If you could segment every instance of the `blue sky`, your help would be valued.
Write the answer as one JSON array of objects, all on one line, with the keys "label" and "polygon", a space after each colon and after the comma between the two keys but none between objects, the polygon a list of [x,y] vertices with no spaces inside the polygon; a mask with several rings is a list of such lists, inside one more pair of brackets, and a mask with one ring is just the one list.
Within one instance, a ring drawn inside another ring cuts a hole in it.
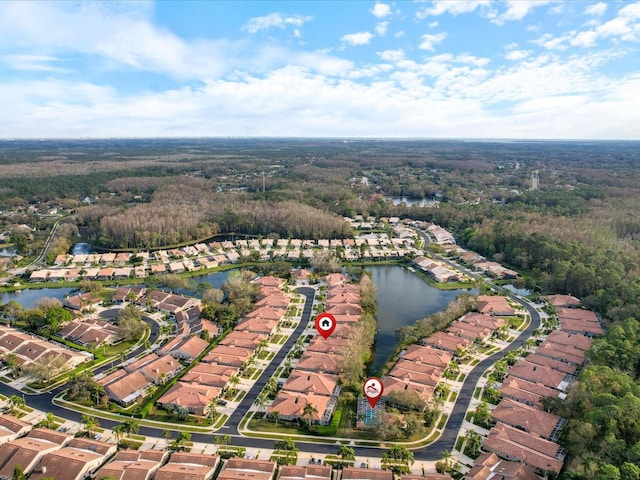
[{"label": "blue sky", "polygon": [[640,1],[477,1],[330,1],[60,2],[0,2],[0,130],[1,138],[218,136],[456,138],[640,139]]}]

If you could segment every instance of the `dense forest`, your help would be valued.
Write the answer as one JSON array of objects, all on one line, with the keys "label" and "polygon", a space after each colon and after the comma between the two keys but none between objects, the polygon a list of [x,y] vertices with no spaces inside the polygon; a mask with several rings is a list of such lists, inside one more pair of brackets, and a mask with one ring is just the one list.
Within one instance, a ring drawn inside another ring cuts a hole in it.
[{"label": "dense forest", "polygon": [[[70,225],[65,231],[72,234],[74,224],[94,243],[110,247],[147,248],[189,241],[219,233],[308,238],[352,236],[341,216],[405,217],[435,222],[453,231],[461,244],[521,272],[527,286],[538,293],[570,293],[583,299],[584,305],[601,313],[607,325],[607,335],[594,343],[589,362],[566,402],[552,406],[570,422],[561,439],[570,452],[563,478],[640,479],[640,199],[640,144],[636,142],[491,142],[276,139],[157,139],[149,140],[57,141],[36,142],[0,141],[0,233],[19,241],[25,252],[35,251],[54,219],[62,215]],[[426,207],[400,203],[400,197],[428,201]],[[17,228],[24,224],[33,230],[26,232]],[[68,245],[60,239],[58,248]]]}]

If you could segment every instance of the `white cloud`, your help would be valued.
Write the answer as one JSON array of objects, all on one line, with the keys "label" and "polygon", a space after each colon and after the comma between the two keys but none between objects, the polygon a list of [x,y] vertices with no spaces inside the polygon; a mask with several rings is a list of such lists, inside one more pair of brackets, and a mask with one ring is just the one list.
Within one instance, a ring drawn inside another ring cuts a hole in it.
[{"label": "white cloud", "polygon": [[551,15],[558,15],[564,13],[565,9],[565,4],[561,3],[552,7],[547,10],[547,13]]},{"label": "white cloud", "polygon": [[522,60],[528,57],[531,53],[530,51],[524,50],[512,50],[505,55],[505,58],[509,60],[516,61]]},{"label": "white cloud", "polygon": [[251,33],[255,33],[263,29],[276,28],[284,29],[288,26],[301,27],[305,23],[312,20],[314,17],[297,15],[286,16],[280,13],[276,12],[265,16],[252,18],[240,28]]},{"label": "white cloud", "polygon": [[404,50],[400,49],[395,50],[387,50],[377,53],[382,60],[396,62],[404,59],[405,55]]},{"label": "white cloud", "polygon": [[503,25],[508,21],[517,21],[521,20],[532,10],[537,7],[539,7],[549,3],[549,0],[508,0],[504,3],[508,6],[505,12],[499,13],[495,10],[492,10],[487,16],[491,22],[499,25]]},{"label": "white cloud", "polygon": [[432,51],[435,49],[435,45],[442,42],[446,38],[447,34],[444,32],[436,34],[426,34],[421,37],[421,42],[418,47],[423,50],[427,50]]},{"label": "white cloud", "polygon": [[601,2],[594,4],[590,5],[584,10],[584,14],[586,15],[595,16],[601,16],[605,13],[607,8],[607,4],[603,2]]},{"label": "white cloud", "polygon": [[383,36],[385,35],[389,24],[388,20],[383,22],[380,22],[376,25],[375,30],[378,35]]},{"label": "white cloud", "polygon": [[432,21],[434,22],[430,22],[428,25],[429,28],[437,28],[435,27],[439,26],[439,22],[437,21]]},{"label": "white cloud", "polygon": [[439,16],[447,13],[456,16],[460,14],[470,13],[482,6],[488,6],[491,2],[491,0],[486,0],[482,1],[476,0],[438,0],[433,2],[433,6],[419,10],[416,15],[418,19],[423,19],[429,16]]},{"label": "white cloud", "polygon": [[364,45],[369,44],[371,39],[373,38],[373,34],[369,32],[357,32],[359,33],[348,34],[341,37],[340,41],[347,43],[352,46]]},{"label": "white cloud", "polygon": [[65,74],[70,72],[69,69],[56,66],[55,63],[61,61],[58,57],[50,55],[16,54],[9,54],[0,58],[9,68],[14,70],[31,71],[48,72]]},{"label": "white cloud", "polygon": [[380,3],[376,3],[372,10],[371,11],[374,16],[378,18],[383,18],[391,14],[391,9],[389,5],[387,4]]}]

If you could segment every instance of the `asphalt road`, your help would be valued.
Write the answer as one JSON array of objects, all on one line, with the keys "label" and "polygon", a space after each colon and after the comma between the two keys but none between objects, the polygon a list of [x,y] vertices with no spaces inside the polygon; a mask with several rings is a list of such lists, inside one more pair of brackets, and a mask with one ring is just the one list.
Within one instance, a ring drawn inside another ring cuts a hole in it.
[{"label": "asphalt road", "polygon": [[296,290],[306,297],[301,320],[293,333],[275,356],[249,391],[244,397],[238,406],[222,427],[222,434],[239,434],[238,427],[242,419],[248,412],[250,408],[259,394],[266,385],[269,379],[273,377],[276,370],[283,361],[298,339],[303,333],[308,324],[312,313],[315,289],[307,287],[301,287]]},{"label": "asphalt road", "polygon": [[[472,398],[477,382],[486,369],[505,356],[507,352],[518,349],[533,333],[540,324],[540,315],[532,306],[514,295],[508,294],[512,300],[524,306],[532,318],[527,328],[507,347],[482,361],[467,375],[442,435],[431,445],[413,450],[415,460],[432,461],[441,459],[444,450],[451,451],[454,447],[457,436]],[[314,289],[303,287],[297,290],[307,297],[300,323],[293,334],[260,377],[222,428],[215,434],[192,433],[192,441],[199,442],[213,443],[216,436],[228,434],[232,436],[232,445],[261,449],[273,449],[275,440],[246,437],[239,434],[238,425],[251,406],[257,396],[305,329],[312,312]],[[51,400],[53,395],[65,390],[64,386],[54,389],[53,394],[27,395],[25,400],[29,406],[74,421],[79,421],[81,415],[53,404]],[[316,443],[295,440],[299,451],[314,454],[335,454],[338,448],[336,444]],[[357,456],[379,457],[385,449],[380,447],[353,446]],[[161,437],[162,428],[156,428],[141,426],[139,433],[146,436]],[[0,383],[0,393],[6,396],[22,393]],[[122,423],[100,418],[100,426],[110,428]]]}]

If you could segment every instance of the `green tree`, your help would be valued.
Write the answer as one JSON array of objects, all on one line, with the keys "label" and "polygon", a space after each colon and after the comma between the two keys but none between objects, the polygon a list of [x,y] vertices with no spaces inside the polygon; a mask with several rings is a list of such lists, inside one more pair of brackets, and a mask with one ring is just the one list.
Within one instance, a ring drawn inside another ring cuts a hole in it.
[{"label": "green tree", "polygon": [[341,459],[343,465],[349,463],[353,462],[355,459],[355,450],[347,445],[342,444],[338,450],[337,454]]},{"label": "green tree", "polygon": [[25,399],[21,396],[13,394],[9,396],[8,400],[8,404],[10,408],[11,413],[14,415],[19,411],[17,410],[24,408],[26,405]]},{"label": "green tree", "polygon": [[22,466],[18,465],[16,465],[13,472],[12,480],[25,480],[28,478],[27,477],[23,470]]},{"label": "green tree", "polygon": [[304,407],[303,411],[303,415],[307,417],[307,427],[311,430],[312,425],[313,417],[318,415],[318,408],[313,404],[309,402],[307,402]]},{"label": "green tree", "polygon": [[392,471],[397,474],[409,472],[411,466],[414,462],[414,454],[404,446],[397,445],[393,445],[389,450],[382,455],[382,464],[390,467]]},{"label": "green tree", "polygon": [[470,454],[471,457],[474,458],[478,456],[483,442],[483,437],[479,433],[474,430],[468,430],[465,436],[466,438],[466,449]]}]

